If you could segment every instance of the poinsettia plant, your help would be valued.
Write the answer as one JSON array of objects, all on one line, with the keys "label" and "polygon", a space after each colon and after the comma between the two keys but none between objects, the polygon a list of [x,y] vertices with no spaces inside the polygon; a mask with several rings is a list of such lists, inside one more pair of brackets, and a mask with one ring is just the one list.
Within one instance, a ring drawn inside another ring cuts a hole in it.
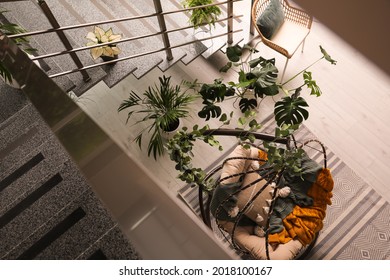
[{"label": "poinsettia plant", "polygon": [[[95,25],[93,32],[88,32],[86,37],[89,41],[86,46],[92,46],[96,45],[96,47],[92,48],[90,52],[93,59],[96,59],[100,57],[108,57],[113,58],[121,53],[121,49],[114,43],[122,38],[122,34],[114,34],[112,28],[105,30]],[[104,43],[109,43],[111,44],[99,45]]]}]

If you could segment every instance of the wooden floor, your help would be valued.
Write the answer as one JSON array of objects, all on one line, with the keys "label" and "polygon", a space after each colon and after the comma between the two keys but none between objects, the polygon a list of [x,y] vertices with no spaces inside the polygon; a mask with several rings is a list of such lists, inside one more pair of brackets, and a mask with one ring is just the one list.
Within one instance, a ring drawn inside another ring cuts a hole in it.
[{"label": "wooden floor", "polygon": [[[390,144],[388,140],[390,136],[390,78],[379,70],[350,46],[345,43],[320,23],[314,22],[311,34],[307,37],[304,53],[299,52],[290,60],[286,74],[286,79],[321,56],[319,45],[323,46],[338,63],[335,66],[323,61],[311,68],[314,77],[324,94],[320,97],[305,97],[310,106],[310,118],[305,124],[316,136],[380,194],[390,201],[390,194],[387,180],[390,175]],[[174,192],[184,184],[177,180],[174,168],[167,155],[157,161],[146,156],[146,149],[140,151],[135,143],[131,142],[140,128],[125,123],[126,112],[117,113],[117,109],[122,100],[126,98],[131,89],[141,93],[149,86],[158,81],[158,77],[164,75],[171,76],[174,83],[179,83],[183,79],[190,80],[197,79],[204,82],[211,82],[222,75],[217,71],[226,61],[222,52],[207,60],[199,58],[187,66],[179,62],[164,73],[156,68],[139,81],[131,75],[110,90],[102,82],[81,97],[77,102],[87,112],[133,157],[153,171],[156,178]],[[218,157],[219,152],[202,145],[197,148],[195,163],[205,167]],[[260,44],[258,48],[262,56],[269,58],[275,57],[277,66],[283,70],[285,58]],[[269,99],[261,104],[259,115],[260,119],[269,113],[273,106],[273,100]],[[190,118],[184,122],[186,126],[198,122],[197,118]],[[225,81],[237,78],[233,73],[225,76]],[[221,139],[227,145],[232,145],[233,140]],[[231,104],[226,104],[229,109],[233,108]]]}]

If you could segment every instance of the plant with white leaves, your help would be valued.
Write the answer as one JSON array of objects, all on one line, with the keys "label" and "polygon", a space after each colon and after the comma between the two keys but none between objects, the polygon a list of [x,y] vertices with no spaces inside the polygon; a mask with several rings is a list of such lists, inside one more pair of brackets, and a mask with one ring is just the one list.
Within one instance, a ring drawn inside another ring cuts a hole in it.
[{"label": "plant with white leaves", "polygon": [[[120,53],[121,53],[121,49],[113,43],[123,38],[121,34],[114,34],[112,28],[105,30],[95,25],[93,32],[88,32],[86,38],[91,41],[87,42],[87,46],[92,46],[97,45],[96,47],[91,49],[91,55],[93,59],[96,59],[104,56],[113,58]],[[112,42],[109,44],[99,46],[99,44],[107,43]]]}]

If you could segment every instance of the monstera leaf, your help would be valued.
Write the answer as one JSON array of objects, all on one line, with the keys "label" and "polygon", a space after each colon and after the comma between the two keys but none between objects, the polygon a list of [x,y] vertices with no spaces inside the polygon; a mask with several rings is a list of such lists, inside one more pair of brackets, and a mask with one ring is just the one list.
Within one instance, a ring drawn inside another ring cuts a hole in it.
[{"label": "monstera leaf", "polygon": [[251,74],[257,78],[256,82],[255,82],[257,86],[264,88],[275,85],[278,73],[278,70],[275,65],[274,66],[271,62],[267,62],[263,67],[257,67],[252,69]]},{"label": "monstera leaf", "polygon": [[244,112],[249,111],[257,107],[258,104],[257,103],[256,99],[252,99],[242,98],[239,103],[240,110],[244,113]]},{"label": "monstera leaf", "polygon": [[306,85],[311,91],[311,93],[309,94],[319,97],[322,93],[321,89],[320,89],[315,80],[313,80],[311,72],[306,71],[303,73],[303,77]]},{"label": "monstera leaf", "polygon": [[204,118],[207,122],[210,118],[216,118],[220,116],[222,112],[222,109],[218,106],[215,105],[211,103],[207,103],[198,113],[198,115],[200,118]]},{"label": "monstera leaf", "polygon": [[226,52],[226,54],[228,58],[231,62],[238,62],[240,59],[242,55],[242,47],[239,46],[239,45],[235,45],[233,46],[227,47]]},{"label": "monstera leaf", "polygon": [[307,110],[303,107],[308,107],[308,105],[302,97],[298,97],[294,98],[287,96],[282,99],[282,100],[275,103],[274,112],[276,122],[278,126],[282,126],[284,124],[291,124],[293,125],[301,123],[308,118],[309,114]]}]

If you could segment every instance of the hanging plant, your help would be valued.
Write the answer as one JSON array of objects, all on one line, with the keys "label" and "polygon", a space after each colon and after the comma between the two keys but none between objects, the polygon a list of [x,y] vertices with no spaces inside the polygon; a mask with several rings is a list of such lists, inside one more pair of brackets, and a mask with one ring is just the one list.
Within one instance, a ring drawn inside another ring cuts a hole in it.
[{"label": "hanging plant", "polygon": [[199,7],[200,6],[213,4],[215,2],[212,0],[185,0],[181,2],[184,8],[191,8],[198,7],[189,11],[190,15],[189,21],[195,30],[201,26],[206,25],[215,26],[215,22],[217,21],[219,16],[221,13],[221,9],[216,5],[204,7]]}]

